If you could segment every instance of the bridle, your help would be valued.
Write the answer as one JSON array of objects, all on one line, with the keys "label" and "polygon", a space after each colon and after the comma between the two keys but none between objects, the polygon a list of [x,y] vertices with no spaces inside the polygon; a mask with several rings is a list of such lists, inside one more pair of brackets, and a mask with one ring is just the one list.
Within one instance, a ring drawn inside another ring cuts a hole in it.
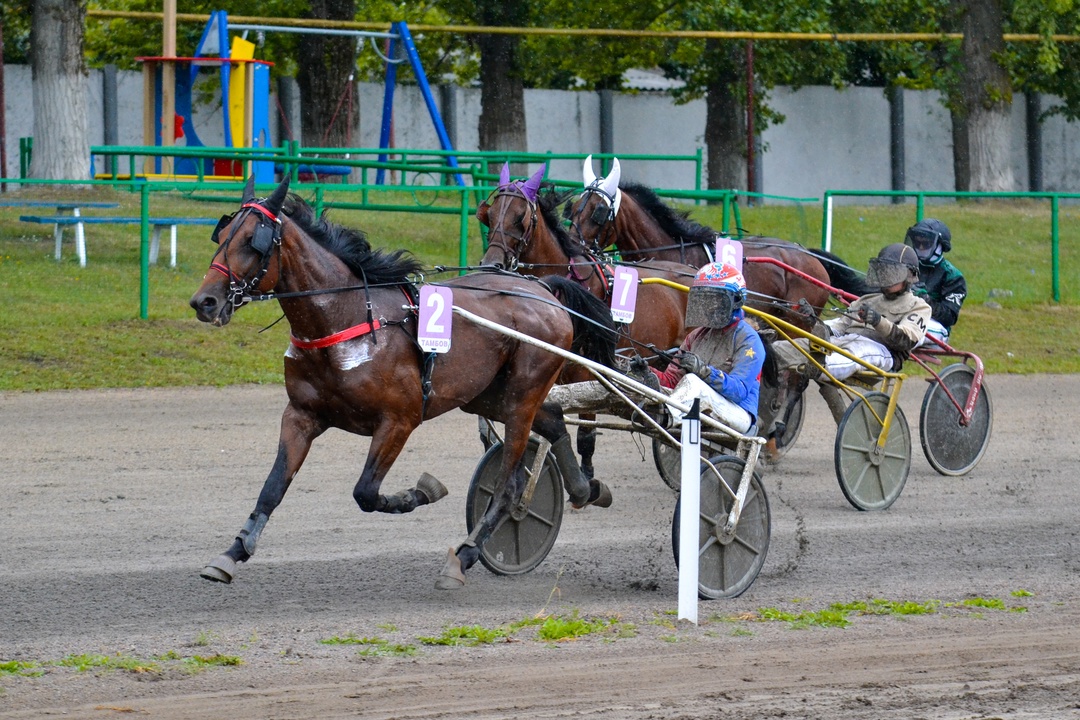
[{"label": "bridle", "polygon": [[[527,224],[525,221],[526,215],[523,215],[523,232],[519,235],[512,234],[503,228],[510,203],[504,203],[494,225],[490,221],[483,223],[489,227],[488,245],[499,249],[509,261],[508,270],[515,271],[520,263],[520,256],[527,248],[538,220],[538,208],[537,203],[529,199],[521,189],[519,182],[514,182],[496,189],[480,206],[477,211],[477,216],[486,215],[495,199],[506,196],[520,198],[526,202],[529,208]],[[506,240],[516,241],[516,248],[510,247]]]},{"label": "bridle", "polygon": [[602,242],[605,235],[615,231],[613,223],[616,216],[617,205],[615,197],[609,194],[599,186],[603,179],[599,179],[584,190],[579,201],[579,211],[569,216],[571,230],[582,244],[587,244],[578,221],[588,202],[589,196],[595,194],[599,199],[590,216],[591,221],[598,226],[599,230],[592,242],[592,250],[594,254],[601,255],[607,243]]},{"label": "bridle", "polygon": [[[210,240],[219,245],[219,249],[209,267],[227,278],[229,282],[229,294],[228,301],[234,311],[251,300],[250,296],[254,293],[262,292],[260,286],[268,272],[272,255],[277,254],[280,269],[280,255],[282,224],[280,217],[271,212],[261,201],[252,201],[242,205],[240,210],[232,214],[222,216],[212,234]],[[258,222],[251,236],[250,245],[260,257],[259,267],[250,278],[244,279],[235,274],[230,267],[228,252],[237,230],[244,222],[248,216],[254,214]],[[226,240],[222,243],[219,238],[220,231],[231,225],[232,227]],[[225,263],[216,262],[216,258],[221,254]]]}]

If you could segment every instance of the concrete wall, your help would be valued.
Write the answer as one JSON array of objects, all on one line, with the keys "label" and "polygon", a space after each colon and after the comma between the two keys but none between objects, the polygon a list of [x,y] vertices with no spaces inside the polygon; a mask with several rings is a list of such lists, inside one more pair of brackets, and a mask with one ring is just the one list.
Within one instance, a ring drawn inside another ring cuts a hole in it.
[{"label": "concrete wall", "polygon": [[[794,91],[782,87],[772,93],[771,104],[788,119],[763,133],[762,182],[765,194],[817,198],[827,189],[890,189],[891,179],[889,151],[889,105],[881,89],[809,87]],[[625,154],[691,154],[704,145],[705,105],[701,100],[678,106],[663,93],[615,94],[613,102],[614,152]],[[527,141],[531,152],[586,153],[600,152],[600,106],[598,93],[543,90],[526,91]],[[954,187],[950,122],[936,92],[904,92],[906,189],[949,191]],[[1080,192],[1079,125],[1056,117],[1043,122],[1043,186],[1050,191]],[[6,65],[5,69],[7,177],[18,177],[18,138],[33,135],[31,72],[28,66]],[[394,145],[403,148],[438,148],[438,139],[419,88],[402,85],[395,92]],[[118,77],[120,145],[143,145],[141,72],[119,72]],[[694,180],[692,164],[623,162],[624,178],[663,188],[692,188]],[[379,142],[383,88],[381,84],[358,83],[359,124],[354,134],[357,147],[376,148]],[[462,150],[478,149],[479,89],[455,88],[455,146]],[[1028,189],[1023,96],[1017,95],[1013,104],[1013,132],[1010,150],[1018,190]],[[220,102],[214,101],[196,111],[195,128],[204,145],[221,145],[223,135]],[[87,79],[91,144],[103,144],[102,73],[94,70]],[[579,179],[582,170],[578,161],[553,161],[552,176],[568,179]],[[271,127],[275,145],[281,141],[283,129],[272,97]],[[295,119],[289,122],[294,134],[299,134]],[[1044,109],[1052,100],[1043,98]]]}]

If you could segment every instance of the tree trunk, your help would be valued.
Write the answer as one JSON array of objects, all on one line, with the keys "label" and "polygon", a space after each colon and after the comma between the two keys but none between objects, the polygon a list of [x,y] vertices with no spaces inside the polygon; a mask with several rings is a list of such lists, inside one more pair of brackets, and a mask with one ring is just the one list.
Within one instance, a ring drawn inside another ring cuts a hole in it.
[{"label": "tree trunk", "polygon": [[479,122],[479,142],[481,150],[527,150],[523,81],[516,69],[518,39],[512,36],[496,35],[487,35],[480,38],[482,87],[481,92],[482,111]]},{"label": "tree trunk", "polygon": [[982,192],[1014,191],[1016,187],[1010,159],[1012,85],[1007,71],[995,58],[1005,53],[1003,36],[1004,16],[1001,0],[958,0],[962,14],[962,28],[964,39],[962,44],[963,66],[960,79],[960,100],[966,128],[966,149],[970,175],[970,190]]},{"label": "tree trunk", "polygon": [[966,119],[964,113],[956,108],[950,110],[952,136],[954,149],[953,154],[954,178],[955,190],[965,192],[970,190],[970,179],[971,175],[968,148],[968,137]]},{"label": "tree trunk", "polygon": [[[747,189],[747,118],[743,95],[737,89],[744,81],[741,55],[735,43],[725,43],[715,40],[706,40],[706,57],[713,59],[714,71],[706,92],[706,117],[705,140],[707,152],[707,188],[712,189]],[[730,46],[724,57],[720,57],[723,44]]]},{"label": "tree trunk", "polygon": [[[299,57],[297,77],[301,103],[301,136],[303,145],[309,147],[346,147],[359,145],[352,133],[355,119],[358,115],[358,100],[353,83],[356,54],[356,41],[353,37],[309,34],[301,34],[299,42]],[[311,0],[308,17],[320,19],[345,20],[355,20],[356,6],[355,0]]]},{"label": "tree trunk", "polygon": [[[521,37],[512,35],[481,35],[477,41],[480,51],[481,111],[478,127],[480,150],[528,151],[524,99],[524,85],[518,53]],[[502,0],[482,0],[478,5],[478,19],[482,25],[499,26],[520,26],[525,24],[525,3],[507,3]],[[513,166],[513,174],[527,174],[527,168],[523,166]]]},{"label": "tree trunk", "polygon": [[86,8],[86,0],[34,0],[30,37],[34,117],[33,128],[34,146],[29,174],[30,178],[76,180],[88,180],[90,171],[90,150],[87,111],[87,73],[83,56],[83,44]]}]

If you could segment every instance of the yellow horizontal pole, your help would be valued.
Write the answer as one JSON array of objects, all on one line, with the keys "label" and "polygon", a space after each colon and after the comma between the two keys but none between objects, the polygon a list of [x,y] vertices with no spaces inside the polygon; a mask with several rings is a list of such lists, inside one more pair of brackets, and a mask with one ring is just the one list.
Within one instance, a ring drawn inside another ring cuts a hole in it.
[{"label": "yellow horizontal pole", "polygon": [[[417,24],[408,26],[412,32],[448,32],[462,34],[609,37],[627,38],[694,39],[858,42],[930,42],[963,40],[963,33],[816,33],[794,32],[654,30],[641,30],[610,28],[552,28]],[[259,24],[298,27],[387,32],[391,30],[390,22],[367,22],[338,20],[243,16],[229,17],[230,22],[241,24]],[[86,17],[104,20],[120,19],[163,21],[163,13],[152,12],[87,9]],[[1006,33],[1002,38],[1007,42],[1038,42],[1044,40],[1042,35]],[[208,14],[176,13],[177,22],[206,22],[211,18]],[[1054,42],[1080,42],[1080,35],[1049,35]]]}]

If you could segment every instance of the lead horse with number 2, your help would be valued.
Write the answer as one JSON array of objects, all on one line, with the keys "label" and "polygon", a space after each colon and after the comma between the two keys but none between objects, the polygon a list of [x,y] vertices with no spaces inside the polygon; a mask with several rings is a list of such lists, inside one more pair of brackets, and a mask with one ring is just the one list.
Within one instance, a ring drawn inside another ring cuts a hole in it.
[{"label": "lead horse with number 2", "polygon": [[[565,362],[555,354],[457,317],[448,353],[424,353],[417,342],[416,289],[410,280],[422,266],[406,252],[374,250],[361,233],[319,219],[301,198],[287,193],[288,177],[265,199],[255,199],[253,179],[246,186],[239,211],[223,217],[212,237],[218,243],[209,269],[190,302],[200,321],[224,327],[239,307],[254,299],[277,299],[292,331],[283,363],[288,404],[282,416],[277,456],[252,512],[227,551],[202,570],[204,579],[231,583],[239,564],[251,558],[269,517],[282,500],[315,439],[331,427],[372,438],[367,458],[352,497],[364,512],[407,513],[445,497],[446,487],[425,472],[415,486],[387,496],[380,487],[409,436],[422,422],[457,408],[506,423],[499,487],[483,517],[463,543],[450,550],[436,586],[449,589],[464,585],[464,571],[477,561],[483,544],[520,501],[527,477],[522,461],[533,430],[560,448],[570,443],[560,407],[545,401]],[[606,307],[572,283],[557,277],[541,282],[506,274],[474,273],[439,284],[452,288],[454,304],[474,315],[611,366],[614,361],[614,333]],[[610,491],[600,483],[580,477],[573,462],[563,472],[565,488],[575,506],[610,504]]]}]

